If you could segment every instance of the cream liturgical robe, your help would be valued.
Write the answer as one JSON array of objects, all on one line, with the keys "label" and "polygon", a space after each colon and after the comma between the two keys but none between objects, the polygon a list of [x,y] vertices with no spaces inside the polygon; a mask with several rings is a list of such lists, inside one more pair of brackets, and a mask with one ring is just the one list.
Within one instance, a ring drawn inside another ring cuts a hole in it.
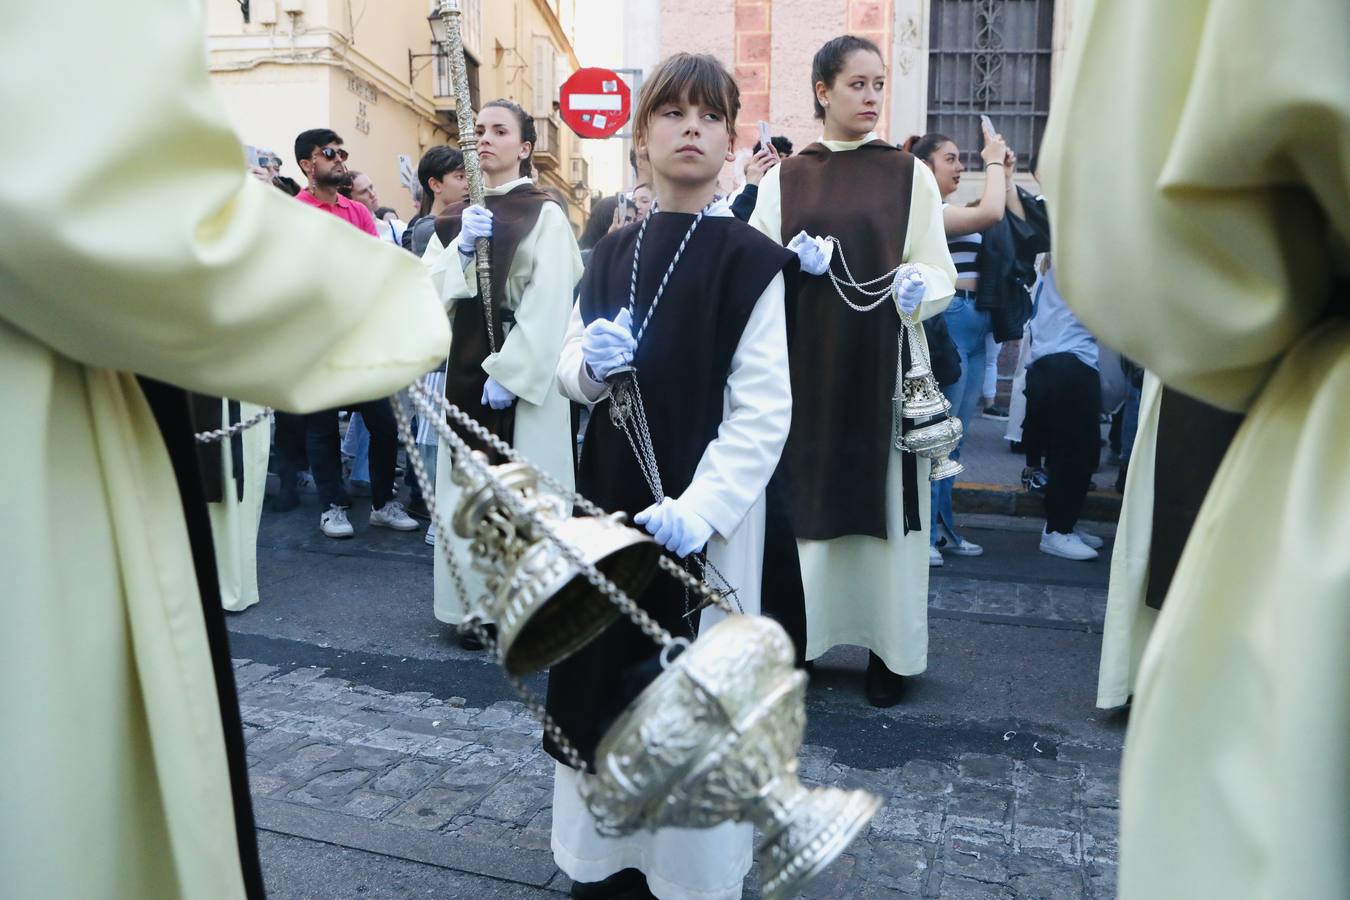
[{"label": "cream liturgical robe", "polygon": [[[904,485],[900,451],[892,449],[885,476],[887,540],[858,534],[826,540],[798,540],[807,618],[807,659],[815,659],[839,644],[869,647],[895,674],[914,675],[926,670],[928,645],[928,531],[905,533],[902,499]],[[909,222],[903,254],[904,261],[918,266],[928,288],[915,318],[923,320],[942,313],[953,294],[956,276],[947,247],[941,212],[941,200],[934,177],[924,164],[915,164]],[[782,244],[780,168],[774,166],[763,178],[750,224]],[[917,460],[919,518],[922,523],[930,522],[929,460]],[[851,151],[877,138],[874,133],[857,142],[819,141],[835,153]],[[854,273],[857,278],[866,279],[882,273]],[[799,482],[793,485],[794,490],[811,490],[810,486]]]},{"label": "cream liturgical robe", "polygon": [[1145,372],[1135,443],[1130,458],[1123,502],[1111,559],[1110,578],[1103,632],[1096,705],[1104,710],[1123,706],[1133,693],[1140,661],[1159,611],[1146,604],[1154,506],[1156,451],[1162,387],[1155,375]]},{"label": "cream liturgical robe", "polygon": [[[535,225],[516,248],[506,285],[491,285],[514,315],[515,323],[504,339],[498,334],[499,349],[484,361],[483,370],[516,395],[513,446],[527,459],[559,480],[570,490],[575,485],[574,459],[569,402],[556,389],[555,373],[573,303],[573,291],[583,272],[579,252],[567,217],[556,203],[544,202]],[[422,258],[430,267],[447,312],[457,300],[477,296],[477,275],[474,257],[464,257],[454,245],[446,249],[434,234]],[[443,554],[436,552],[433,574],[434,614],[442,622],[457,625],[466,617]],[[451,449],[442,441],[439,446],[435,488],[438,514],[448,526],[462,490],[452,482]],[[438,539],[450,540],[472,600],[486,591],[482,577],[469,564],[468,542],[438,527]],[[524,177],[487,190],[488,195],[505,194],[530,180]]]},{"label": "cream liturgical robe", "polygon": [[1042,156],[1063,290],[1085,325],[1178,390],[1246,415],[1205,497],[1141,662],[1122,770],[1119,896],[1127,900],[1190,898],[1332,900],[1350,893],[1350,354],[1350,4],[1292,0],[1275,8],[1255,0],[1135,1],[1081,4]]},{"label": "cream liturgical robe", "polygon": [[[228,611],[241,611],[259,602],[256,547],[267,479],[271,429],[265,419],[241,434],[243,450],[243,498],[239,499],[230,459],[228,440],[217,444],[223,460],[222,501],[208,503],[222,605]],[[245,421],[262,410],[256,404],[240,403],[240,420]],[[227,408],[228,400],[221,400],[222,406]],[[229,422],[227,410],[222,421]]]},{"label": "cream liturgical robe", "polygon": [[[97,4],[80,3],[59,17],[43,4],[8,4],[0,39],[0,105],[8,115],[0,199],[0,470],[10,474],[0,515],[0,748],[6,774],[0,790],[0,895],[17,898],[238,898],[245,892],[217,688],[179,490],[159,428],[133,371],[197,391],[303,412],[386,395],[436,364],[448,339],[445,318],[425,272],[406,253],[296,202],[245,173],[239,144],[211,90],[204,61],[201,3],[130,0],[110,16]],[[51,67],[57,48],[81,65]],[[90,71],[109,89],[90,93]],[[69,27],[95,17],[96,29]]]}]

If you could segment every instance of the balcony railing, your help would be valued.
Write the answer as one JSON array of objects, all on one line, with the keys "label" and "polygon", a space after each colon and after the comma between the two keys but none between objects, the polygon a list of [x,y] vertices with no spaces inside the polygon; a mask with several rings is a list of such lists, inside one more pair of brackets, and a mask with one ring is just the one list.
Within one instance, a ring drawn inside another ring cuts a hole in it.
[{"label": "balcony railing", "polygon": [[579,155],[574,155],[569,161],[570,170],[569,173],[569,181],[573,184],[574,188],[586,188],[589,184],[589,165],[588,160]]},{"label": "balcony railing", "polygon": [[[436,47],[434,55],[433,95],[438,100],[449,100],[453,106],[454,96],[453,80],[448,57]],[[479,65],[473,58],[466,55],[466,66],[472,106],[476,109],[480,108],[479,85]]]},{"label": "balcony railing", "polygon": [[562,154],[559,129],[558,125],[551,117],[535,117],[534,121],[537,135],[537,139],[534,148],[534,159],[536,167],[542,170],[547,169],[557,169],[561,163]]}]

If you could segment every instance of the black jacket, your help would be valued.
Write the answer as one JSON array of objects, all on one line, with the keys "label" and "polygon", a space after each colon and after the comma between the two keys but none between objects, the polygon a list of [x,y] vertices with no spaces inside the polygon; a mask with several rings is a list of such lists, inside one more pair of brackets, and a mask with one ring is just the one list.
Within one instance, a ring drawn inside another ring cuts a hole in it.
[{"label": "black jacket", "polygon": [[1043,202],[1019,187],[1018,191],[1027,215],[1026,220],[1010,214],[983,232],[978,264],[979,284],[976,295],[976,309],[990,312],[994,339],[1000,342],[1020,339],[1025,325],[1031,316],[1031,299],[1029,291],[1035,280],[1034,265],[1036,254],[1050,250],[1050,238],[1048,216]]},{"label": "black jacket", "polygon": [[757,204],[758,185],[746,183],[741,192],[733,201],[731,205],[731,211],[734,216],[742,221],[748,222]]},{"label": "black jacket", "polygon": [[927,343],[932,373],[940,388],[947,388],[954,384],[961,378],[962,366],[959,352],[951,338],[944,315],[936,315],[923,322],[924,333]]}]

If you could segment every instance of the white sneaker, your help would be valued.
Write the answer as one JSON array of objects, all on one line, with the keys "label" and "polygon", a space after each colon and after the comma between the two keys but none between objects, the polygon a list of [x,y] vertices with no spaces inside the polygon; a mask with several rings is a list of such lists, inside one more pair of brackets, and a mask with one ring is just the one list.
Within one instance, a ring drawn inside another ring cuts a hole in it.
[{"label": "white sneaker", "polygon": [[1078,528],[1074,528],[1072,533],[1091,549],[1097,550],[1104,546],[1104,541],[1101,537]]},{"label": "white sneaker", "polygon": [[953,532],[944,525],[940,524],[937,546],[940,551],[947,552],[960,556],[974,557],[981,556],[984,552],[982,546],[956,536]]},{"label": "white sneaker", "polygon": [[369,518],[369,524],[373,526],[386,527],[401,531],[413,531],[420,528],[419,522],[407,514],[400,502],[391,500],[379,509],[373,509]]},{"label": "white sneaker", "polygon": [[301,471],[296,474],[296,490],[302,493],[317,493],[317,488],[316,483],[311,472],[307,471]]},{"label": "white sneaker", "polygon": [[942,567],[945,561],[942,554],[936,546],[930,543],[929,547],[930,551],[930,555],[929,564],[930,568]]},{"label": "white sneaker", "polygon": [[1066,534],[1043,530],[1039,548],[1041,552],[1066,559],[1084,561],[1092,560],[1098,557],[1097,551],[1086,544],[1076,535],[1072,533]]},{"label": "white sneaker", "polygon": [[433,521],[428,527],[424,539],[426,544],[433,546],[435,546],[437,532],[436,525]]},{"label": "white sneaker", "polygon": [[354,536],[354,529],[347,518],[346,509],[332,504],[329,509],[321,514],[320,523],[321,531],[328,537],[337,539],[348,538]]}]

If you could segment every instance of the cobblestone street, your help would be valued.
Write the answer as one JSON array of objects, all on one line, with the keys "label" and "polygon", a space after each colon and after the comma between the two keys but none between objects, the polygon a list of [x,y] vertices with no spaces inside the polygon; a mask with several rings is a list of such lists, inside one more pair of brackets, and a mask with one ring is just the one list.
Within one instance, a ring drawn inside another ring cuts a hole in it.
[{"label": "cobblestone street", "polygon": [[[264,517],[259,560],[264,601],[229,620],[269,897],[281,898],[522,898],[566,895],[571,883],[554,866],[549,846],[553,764],[540,747],[540,728],[484,654],[463,652],[430,616],[430,551],[417,537],[362,529],[355,541],[331,542],[314,531],[307,511]],[[863,787],[882,795],[885,804],[867,829],[811,887],[808,896],[839,898],[1112,898],[1116,858],[1118,764],[1123,718],[1091,707],[1105,591],[1105,563],[1077,567],[1030,553],[1039,524],[996,517],[971,517],[971,535],[989,549],[983,558],[953,560],[931,578],[930,671],[914,680],[909,700],[889,710],[872,709],[860,695],[864,650],[839,647],[818,661],[808,694],[808,733],[800,759],[805,782]],[[758,872],[752,871],[745,896],[758,897]],[[543,677],[528,682],[541,695]]]}]

